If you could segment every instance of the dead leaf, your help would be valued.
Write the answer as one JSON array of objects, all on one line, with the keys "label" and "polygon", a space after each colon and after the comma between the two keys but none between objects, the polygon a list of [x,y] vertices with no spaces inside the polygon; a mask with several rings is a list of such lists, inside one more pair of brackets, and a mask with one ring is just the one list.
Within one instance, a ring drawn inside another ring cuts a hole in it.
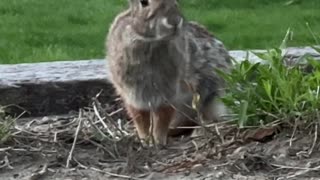
[{"label": "dead leaf", "polygon": [[266,140],[274,135],[276,131],[276,128],[272,127],[270,128],[261,128],[254,130],[250,131],[244,135],[244,140],[248,140],[261,141],[266,141]]}]

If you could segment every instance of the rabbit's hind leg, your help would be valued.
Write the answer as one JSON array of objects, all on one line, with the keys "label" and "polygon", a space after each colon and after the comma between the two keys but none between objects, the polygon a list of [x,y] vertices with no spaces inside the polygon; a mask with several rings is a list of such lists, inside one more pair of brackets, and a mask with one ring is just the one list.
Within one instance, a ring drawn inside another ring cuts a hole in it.
[{"label": "rabbit's hind leg", "polygon": [[[228,111],[224,104],[215,98],[213,98],[203,106],[201,110],[200,109],[201,120],[204,126],[205,125],[211,124],[213,123],[217,123],[225,120],[222,116],[226,114]],[[205,129],[201,128],[200,129],[196,129],[192,132],[191,137],[195,137],[202,136],[205,134]]]},{"label": "rabbit's hind leg", "polygon": [[204,122],[210,123],[214,122],[215,123],[222,121],[223,121],[223,117],[221,117],[227,113],[227,109],[225,105],[221,102],[215,98],[205,105],[201,111],[202,118]]}]

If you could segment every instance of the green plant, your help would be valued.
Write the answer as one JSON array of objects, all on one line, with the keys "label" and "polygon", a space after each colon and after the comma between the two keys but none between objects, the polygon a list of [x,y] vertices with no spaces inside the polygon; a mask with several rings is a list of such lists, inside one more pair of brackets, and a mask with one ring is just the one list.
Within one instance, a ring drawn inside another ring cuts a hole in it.
[{"label": "green plant", "polygon": [[[254,53],[264,61],[252,64],[248,59],[241,62],[235,62],[235,67],[229,74],[218,70],[217,71],[226,81],[228,86],[227,93],[222,99],[227,106],[232,110],[240,127],[249,126],[254,126],[269,123],[278,120],[295,124],[291,121],[302,120],[305,122],[311,122],[318,119],[320,104],[320,62],[309,56],[304,56],[292,65],[288,66],[288,61],[283,57],[281,49],[276,48],[268,51],[267,53]],[[313,70],[307,73],[305,66],[300,64],[306,64]]]},{"label": "green plant", "polygon": [[5,111],[5,107],[1,106],[0,107],[0,145],[5,142],[7,141],[11,134],[11,128],[14,121],[10,116],[6,116]]}]

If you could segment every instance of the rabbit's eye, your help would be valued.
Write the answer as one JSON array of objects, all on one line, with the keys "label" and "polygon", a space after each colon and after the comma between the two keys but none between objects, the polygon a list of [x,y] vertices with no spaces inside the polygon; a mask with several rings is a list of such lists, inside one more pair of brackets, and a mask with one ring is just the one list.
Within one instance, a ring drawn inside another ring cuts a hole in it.
[{"label": "rabbit's eye", "polygon": [[149,5],[149,1],[147,0],[140,0],[140,2],[143,8],[144,7],[145,7]]}]

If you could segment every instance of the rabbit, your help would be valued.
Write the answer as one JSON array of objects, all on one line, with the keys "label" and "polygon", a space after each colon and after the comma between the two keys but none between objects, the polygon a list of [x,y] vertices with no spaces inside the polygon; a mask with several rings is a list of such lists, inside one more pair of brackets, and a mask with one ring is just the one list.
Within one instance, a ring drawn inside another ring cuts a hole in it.
[{"label": "rabbit", "polygon": [[[110,72],[110,82],[123,102],[128,115],[133,121],[139,138],[146,141],[151,136],[156,144],[164,146],[168,144],[168,136],[174,136],[185,132],[176,126],[193,126],[197,124],[198,113],[205,123],[220,120],[219,113],[224,112],[224,105],[216,99],[224,93],[224,81],[215,73],[214,68],[229,72],[231,65],[230,55],[222,43],[207,31],[205,27],[195,22],[187,21],[181,12],[177,0],[127,0],[130,7],[116,16],[109,29],[106,40],[106,57]],[[200,95],[199,104],[199,112],[191,107],[195,92]]]}]

